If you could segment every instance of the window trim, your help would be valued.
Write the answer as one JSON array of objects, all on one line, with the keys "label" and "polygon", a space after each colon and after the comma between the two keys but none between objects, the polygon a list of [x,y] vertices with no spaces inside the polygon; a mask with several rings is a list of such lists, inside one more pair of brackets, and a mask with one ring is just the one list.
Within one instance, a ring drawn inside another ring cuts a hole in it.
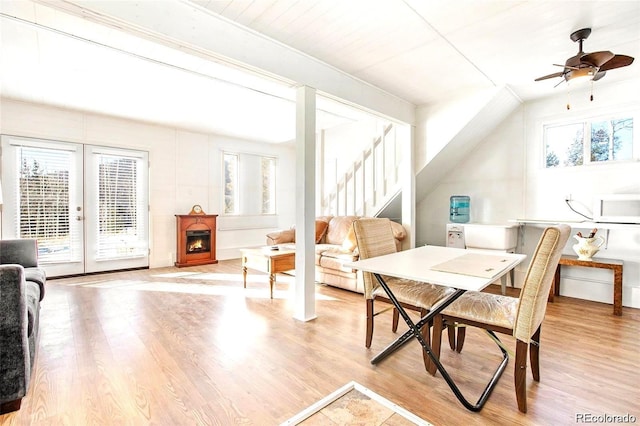
[{"label": "window trim", "polygon": [[[547,121],[542,123],[542,148],[541,163],[544,170],[563,170],[587,166],[599,166],[621,164],[640,161],[640,111],[634,110],[617,110],[615,111],[598,114],[585,115],[572,117],[571,119]],[[591,161],[591,123],[598,122],[615,120],[615,119],[631,118],[634,123],[632,135],[632,154],[631,158],[618,160],[614,159],[603,161]],[[569,166],[561,165],[553,167],[547,166],[547,129],[555,127],[574,125],[575,124],[582,124],[583,128],[583,164]]]}]

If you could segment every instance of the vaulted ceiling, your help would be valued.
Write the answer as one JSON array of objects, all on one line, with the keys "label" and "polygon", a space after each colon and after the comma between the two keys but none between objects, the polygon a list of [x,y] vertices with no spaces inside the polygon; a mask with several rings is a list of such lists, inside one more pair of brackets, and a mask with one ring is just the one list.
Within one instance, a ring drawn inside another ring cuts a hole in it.
[{"label": "vaulted ceiling", "polygon": [[[177,39],[151,21],[168,22],[176,27],[232,24],[244,32],[295,50],[302,58],[297,66],[305,70],[305,57],[362,83],[364,92],[369,85],[411,105],[434,104],[469,93],[507,85],[523,102],[563,91],[565,86],[554,87],[561,79],[534,82],[534,78],[563,69],[555,66],[578,52],[578,45],[568,38],[575,29],[590,27],[594,30],[584,45],[585,52],[604,50],[640,57],[640,1],[484,1],[360,0],[200,0],[172,2],[117,2],[73,1],[1,1],[0,6],[2,82],[0,88],[2,97],[124,117],[183,128],[273,142],[293,139],[294,95],[295,79],[263,70],[254,52],[257,46],[249,44],[229,62],[209,49],[206,38]],[[362,117],[361,111],[324,97],[319,102],[318,127],[325,128]],[[610,71],[597,85],[638,77],[638,64]],[[159,14],[163,7],[179,8],[200,18],[191,20]],[[103,6],[115,13],[105,26]],[[339,91],[342,81],[336,79],[325,84]]]}]

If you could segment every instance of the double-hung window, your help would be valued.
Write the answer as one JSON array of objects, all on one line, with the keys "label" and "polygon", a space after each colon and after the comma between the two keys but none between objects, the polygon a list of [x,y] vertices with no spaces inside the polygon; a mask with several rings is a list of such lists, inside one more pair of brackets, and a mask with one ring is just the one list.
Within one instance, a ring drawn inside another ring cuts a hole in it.
[{"label": "double-hung window", "polygon": [[223,178],[224,182],[223,203],[225,215],[272,215],[276,213],[276,158],[267,156],[243,153],[223,152]]}]

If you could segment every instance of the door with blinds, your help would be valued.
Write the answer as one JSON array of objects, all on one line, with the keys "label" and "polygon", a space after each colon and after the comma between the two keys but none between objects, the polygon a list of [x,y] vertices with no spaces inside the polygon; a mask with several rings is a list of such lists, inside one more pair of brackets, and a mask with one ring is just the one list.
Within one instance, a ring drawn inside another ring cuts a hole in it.
[{"label": "door with blinds", "polygon": [[148,240],[148,153],[144,152],[86,145],[85,150],[85,254],[86,272],[92,272],[148,266],[149,245]]},{"label": "door with blinds", "polygon": [[2,238],[34,238],[38,240],[39,261],[49,276],[58,276],[148,266],[148,154],[144,152],[9,136],[2,136],[2,177],[4,200],[2,215]]}]

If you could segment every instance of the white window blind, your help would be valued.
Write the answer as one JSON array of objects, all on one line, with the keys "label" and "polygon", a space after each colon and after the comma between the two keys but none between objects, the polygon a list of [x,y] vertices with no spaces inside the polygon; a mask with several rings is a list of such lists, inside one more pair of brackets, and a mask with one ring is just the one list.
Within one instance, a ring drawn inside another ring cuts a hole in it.
[{"label": "white window blind", "polygon": [[17,205],[15,223],[19,238],[38,238],[39,263],[54,263],[79,261],[82,257],[81,247],[79,243],[80,235],[71,223],[71,214],[70,193],[74,192],[71,187],[75,185],[74,172],[74,159],[75,153],[67,150],[51,149],[29,146],[20,146],[16,148],[17,160]]},{"label": "white window blind", "polygon": [[98,220],[95,260],[107,260],[146,256],[148,252],[148,241],[146,221],[143,216],[148,214],[148,204],[143,182],[143,174],[147,170],[146,165],[141,157],[114,154],[93,149],[93,160],[98,174],[96,195]]}]

